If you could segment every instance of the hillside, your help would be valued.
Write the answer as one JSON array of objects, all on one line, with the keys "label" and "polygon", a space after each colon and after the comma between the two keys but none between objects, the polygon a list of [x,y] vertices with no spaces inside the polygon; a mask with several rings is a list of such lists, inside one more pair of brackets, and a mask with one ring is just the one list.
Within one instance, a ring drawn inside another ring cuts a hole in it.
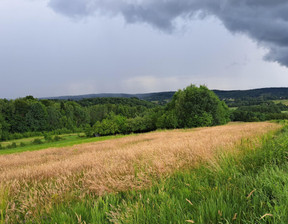
[{"label": "hillside", "polygon": [[[216,94],[221,100],[234,99],[239,99],[258,98],[262,98],[265,100],[271,100],[288,99],[288,88],[284,87],[282,88],[265,88],[246,90],[233,90],[229,91],[221,90],[213,90]],[[45,99],[55,99],[76,100],[80,100],[90,98],[116,97],[125,98],[131,98],[135,97],[144,100],[157,103],[161,105],[166,104],[174,95],[175,91],[170,91],[168,92],[160,92],[140,94],[124,94],[120,93],[120,94],[115,93],[97,94],[80,95],[70,96],[49,97],[45,97]]]},{"label": "hillside", "polygon": [[161,92],[151,93],[137,94],[133,94],[113,93],[105,93],[95,94],[79,95],[69,96],[49,97],[45,97],[40,99],[45,99],[64,100],[72,100],[77,101],[85,99],[96,98],[137,98],[143,100],[149,101],[150,102],[154,102],[161,105],[166,103],[172,98],[175,93],[175,91],[172,91],[168,92]]},{"label": "hillside", "polygon": [[218,96],[221,99],[239,99],[252,98],[256,98],[263,97],[264,100],[270,100],[283,99],[287,99],[288,97],[288,88],[283,88],[265,88],[246,90],[235,90],[229,91],[217,90],[213,90]]}]

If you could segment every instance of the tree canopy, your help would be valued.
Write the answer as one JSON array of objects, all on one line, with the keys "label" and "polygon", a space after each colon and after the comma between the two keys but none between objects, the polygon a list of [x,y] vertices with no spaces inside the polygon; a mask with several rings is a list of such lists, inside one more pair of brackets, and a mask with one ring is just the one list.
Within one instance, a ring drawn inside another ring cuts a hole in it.
[{"label": "tree canopy", "polygon": [[[217,96],[205,86],[196,87],[195,85],[191,85],[186,88],[175,93],[170,103],[164,106],[160,106],[152,103],[134,98],[107,98],[87,99],[78,101],[64,100],[42,100],[36,99],[31,96],[14,100],[0,100],[0,140],[4,140],[29,136],[32,133],[50,132],[57,131],[64,133],[71,132],[85,132],[87,136],[121,134],[146,132],[155,130],[158,128],[165,129],[198,127],[203,126],[210,126],[224,124],[229,121],[229,110],[225,103],[219,100]],[[24,134],[31,133],[28,135]]]},{"label": "tree canopy", "polygon": [[170,121],[172,126],[180,128],[187,128],[205,126],[219,125],[224,124],[228,122],[230,117],[229,110],[226,104],[222,101],[220,101],[216,94],[205,86],[196,87],[195,85],[191,85],[186,88],[182,90],[177,91],[174,95],[171,102],[167,106],[167,113],[163,116],[166,116]]}]

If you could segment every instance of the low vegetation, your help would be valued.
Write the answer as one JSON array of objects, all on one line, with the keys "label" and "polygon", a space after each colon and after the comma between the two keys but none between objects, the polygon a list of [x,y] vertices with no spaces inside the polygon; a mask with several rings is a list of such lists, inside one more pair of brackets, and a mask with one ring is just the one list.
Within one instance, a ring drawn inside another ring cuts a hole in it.
[{"label": "low vegetation", "polygon": [[28,151],[35,151],[43,149],[51,148],[55,148],[71,146],[79,144],[94,142],[104,141],[107,140],[121,138],[125,135],[105,136],[94,138],[87,138],[84,133],[79,133],[77,134],[67,134],[61,135],[51,136],[51,140],[48,139],[48,140],[43,137],[37,137],[24,139],[20,139],[1,143],[2,144],[0,148],[0,155],[18,153]]},{"label": "low vegetation", "polygon": [[[54,148],[38,151],[0,156],[0,195],[2,203],[0,209],[2,223],[103,223],[107,222],[118,223],[164,223],[168,221],[183,223],[185,219],[198,220],[204,224],[201,220],[213,220],[208,214],[214,215],[214,209],[219,209],[223,219],[233,210],[226,214],[226,197],[224,192],[233,189],[232,186],[221,189],[222,196],[213,203],[222,200],[220,205],[205,209],[204,192],[208,202],[218,195],[217,187],[230,183],[229,176],[222,176],[221,164],[216,158],[221,152],[230,153],[241,158],[245,147],[249,153],[254,152],[249,150],[259,147],[269,140],[260,138],[269,130],[279,129],[280,125],[273,123],[240,123],[208,128],[204,128],[158,132],[151,133],[100,142],[85,144],[64,148]],[[239,190],[232,193],[242,198],[247,196],[249,192]],[[199,212],[210,212],[206,214],[196,213],[197,209],[192,206],[196,200],[195,205],[203,206]],[[233,181],[237,181],[240,173],[229,173]],[[201,185],[202,182],[216,189],[211,192]],[[198,185],[193,185],[195,180],[202,171],[203,176],[199,180]],[[267,151],[264,155],[276,158],[272,152]],[[234,161],[229,159],[226,164],[233,166]],[[257,164],[262,168],[261,159],[257,159]],[[247,160],[246,164],[253,166],[252,160]],[[235,159],[241,168],[242,161]],[[239,221],[241,212],[235,209],[239,216]],[[242,175],[246,175],[245,170]],[[283,133],[287,134],[285,129]]]},{"label": "low vegetation", "polygon": [[42,223],[56,222],[61,223],[149,223],[199,223],[203,224],[228,223],[248,224],[253,223],[271,223],[284,224],[288,223],[288,184],[288,168],[287,147],[288,131],[287,127],[274,135],[267,135],[261,139],[262,146],[252,146],[250,141],[242,142],[235,152],[219,155],[216,161],[204,163],[194,169],[178,171],[172,175],[162,179],[152,187],[147,190],[123,192],[116,194],[111,194],[100,197],[87,197],[80,200],[65,202],[54,208],[50,214],[49,218]]}]

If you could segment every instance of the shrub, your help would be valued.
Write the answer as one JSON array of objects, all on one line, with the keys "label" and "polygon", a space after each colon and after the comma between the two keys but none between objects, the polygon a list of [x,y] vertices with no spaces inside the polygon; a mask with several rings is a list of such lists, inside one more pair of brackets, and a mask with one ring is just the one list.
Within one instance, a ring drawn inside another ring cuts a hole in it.
[{"label": "shrub", "polygon": [[49,133],[45,133],[43,134],[45,141],[49,142],[52,141],[52,137]]},{"label": "shrub", "polygon": [[22,147],[26,146],[26,144],[22,142],[20,142],[20,147]]},{"label": "shrub", "polygon": [[19,139],[23,138],[23,135],[20,133],[15,133],[11,135],[11,139]]},{"label": "shrub", "polygon": [[33,140],[32,143],[33,144],[37,145],[42,144],[43,144],[42,140],[38,138],[37,138]]},{"label": "shrub", "polygon": [[13,142],[9,145],[5,147],[9,149],[10,149],[18,147],[16,146],[18,145],[14,142]]},{"label": "shrub", "polygon": [[56,135],[55,137],[54,135],[53,141],[59,141],[63,139],[59,136],[57,135]]}]

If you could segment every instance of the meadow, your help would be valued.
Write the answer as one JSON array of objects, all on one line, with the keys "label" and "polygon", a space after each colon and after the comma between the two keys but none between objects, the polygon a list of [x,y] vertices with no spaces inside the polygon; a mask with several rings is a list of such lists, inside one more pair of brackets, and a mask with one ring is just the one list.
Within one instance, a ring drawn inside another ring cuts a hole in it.
[{"label": "meadow", "polygon": [[[115,139],[119,138],[124,137],[124,135],[106,136],[99,137],[95,138],[87,137],[82,133],[73,133],[71,134],[55,135],[60,139],[56,141],[46,141],[44,137],[42,136],[27,138],[20,139],[3,142],[1,142],[2,148],[0,151],[0,155],[18,153],[28,151],[35,151],[43,149],[52,148],[56,148],[86,143],[93,142],[103,141],[111,139]],[[7,148],[7,146],[14,144],[15,143],[16,148]],[[39,140],[42,142],[39,145],[38,141],[35,145],[35,140]]]},{"label": "meadow", "polygon": [[[272,160],[278,158],[267,144],[273,144],[275,136],[288,135],[287,130],[275,132],[281,128],[280,124],[265,122],[259,123],[232,123],[228,125],[213,127],[155,132],[109,140],[89,143],[59,148],[50,148],[37,151],[18,153],[0,156],[0,223],[182,223],[186,221],[192,223],[228,223],[234,221],[241,224],[244,219],[249,223],[265,223],[269,219],[283,218],[280,213],[288,207],[285,203],[278,206],[275,197],[271,198],[270,206],[258,198],[254,199],[254,195],[270,197],[261,186],[262,182],[268,178],[272,178],[267,184],[267,189],[273,191],[272,184],[276,181],[280,181],[276,188],[281,200],[285,202],[287,194],[280,195],[287,182],[287,175],[275,164],[265,164],[265,156]],[[261,206],[255,209],[257,216],[249,209],[259,202]],[[278,211],[279,217],[269,213],[271,207]],[[264,167],[269,176],[261,180],[264,176],[260,171]],[[283,136],[280,145],[287,146],[287,142]],[[255,168],[258,174],[254,177]],[[270,165],[276,166],[270,169]],[[253,167],[255,162],[257,166]]]}]

